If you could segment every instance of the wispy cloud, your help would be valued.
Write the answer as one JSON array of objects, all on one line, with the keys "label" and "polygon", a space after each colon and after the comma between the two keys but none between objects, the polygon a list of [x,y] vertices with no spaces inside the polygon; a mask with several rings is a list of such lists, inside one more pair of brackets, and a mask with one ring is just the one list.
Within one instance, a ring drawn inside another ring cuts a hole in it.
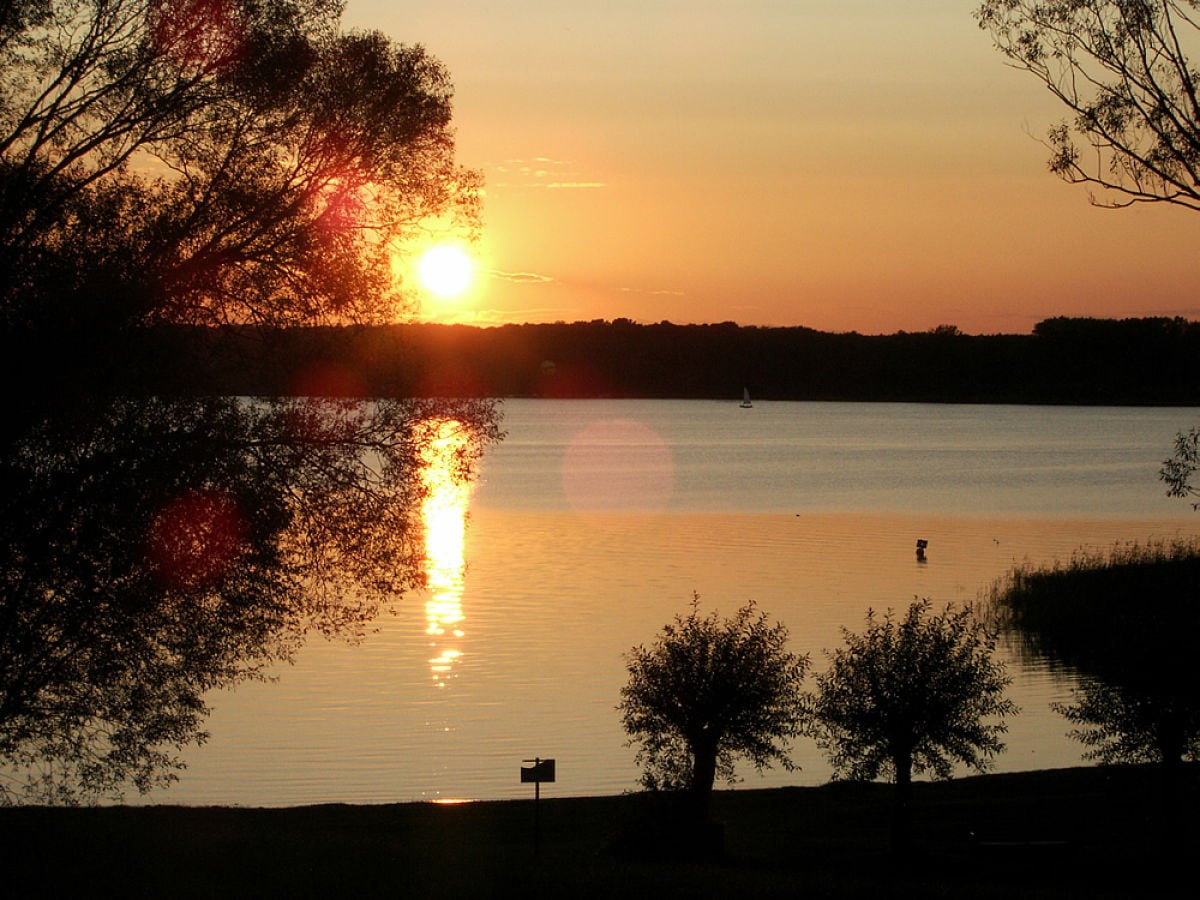
[{"label": "wispy cloud", "polygon": [[507,272],[496,270],[489,270],[489,276],[516,284],[551,284],[556,283],[556,279],[549,276],[536,273],[524,272]]},{"label": "wispy cloud", "polygon": [[489,185],[494,187],[529,188],[552,190],[602,189],[607,186],[606,182],[589,177],[579,171],[574,160],[560,160],[549,157],[540,156],[529,159],[510,159],[490,167],[492,173],[488,178]]},{"label": "wispy cloud", "polygon": [[685,296],[686,292],[678,290],[666,289],[653,289],[629,287],[622,287],[617,289],[623,293],[632,293],[651,296]]}]

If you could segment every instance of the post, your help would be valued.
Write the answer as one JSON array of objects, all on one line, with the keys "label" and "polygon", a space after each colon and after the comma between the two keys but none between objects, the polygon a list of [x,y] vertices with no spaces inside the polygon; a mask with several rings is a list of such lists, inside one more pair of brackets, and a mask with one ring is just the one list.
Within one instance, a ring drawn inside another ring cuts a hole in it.
[{"label": "post", "polygon": [[535,826],[534,843],[535,857],[540,851],[540,785],[543,781],[552,782],[556,781],[555,760],[536,757],[531,760],[523,760],[523,762],[533,762],[533,767],[522,766],[520,770],[521,782],[526,783],[531,782],[535,784]]}]

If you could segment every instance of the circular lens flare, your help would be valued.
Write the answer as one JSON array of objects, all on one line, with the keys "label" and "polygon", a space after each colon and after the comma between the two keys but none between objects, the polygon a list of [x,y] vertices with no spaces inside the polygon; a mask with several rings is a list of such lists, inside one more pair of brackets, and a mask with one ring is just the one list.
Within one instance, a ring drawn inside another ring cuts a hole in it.
[{"label": "circular lens flare", "polygon": [[589,517],[611,513],[660,513],[666,509],[674,490],[675,474],[673,457],[670,449],[656,431],[638,422],[624,419],[609,419],[595,422],[576,435],[567,449],[562,466],[562,482],[567,500],[576,512]]}]

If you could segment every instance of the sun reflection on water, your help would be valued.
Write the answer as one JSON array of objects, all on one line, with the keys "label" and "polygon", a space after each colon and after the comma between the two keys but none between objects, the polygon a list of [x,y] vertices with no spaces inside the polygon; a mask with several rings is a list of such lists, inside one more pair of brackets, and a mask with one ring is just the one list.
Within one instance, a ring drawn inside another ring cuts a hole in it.
[{"label": "sun reflection on water", "polygon": [[465,636],[462,602],[465,573],[464,543],[470,484],[460,471],[459,461],[470,440],[467,431],[456,420],[439,420],[429,423],[433,433],[423,459],[422,480],[427,493],[421,507],[425,535],[426,581],[428,596],[425,609],[431,656],[429,660],[434,683],[441,689],[456,676],[456,666],[463,656],[459,641]]}]

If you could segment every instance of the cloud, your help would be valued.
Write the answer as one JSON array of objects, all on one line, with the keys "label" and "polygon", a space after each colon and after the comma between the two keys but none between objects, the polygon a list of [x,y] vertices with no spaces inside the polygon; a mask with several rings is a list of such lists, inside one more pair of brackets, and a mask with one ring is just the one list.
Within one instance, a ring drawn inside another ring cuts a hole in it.
[{"label": "cloud", "polygon": [[686,296],[686,292],[678,290],[664,289],[652,289],[628,287],[622,287],[617,289],[623,293],[633,293],[652,296]]},{"label": "cloud", "polygon": [[516,284],[549,284],[556,283],[556,279],[549,276],[527,272],[505,272],[497,270],[489,270],[489,276]]},{"label": "cloud", "polygon": [[494,175],[488,178],[489,184],[495,187],[530,188],[553,190],[601,189],[607,187],[607,182],[583,175],[577,170],[575,160],[561,160],[539,155],[530,159],[509,159],[490,167]]}]

